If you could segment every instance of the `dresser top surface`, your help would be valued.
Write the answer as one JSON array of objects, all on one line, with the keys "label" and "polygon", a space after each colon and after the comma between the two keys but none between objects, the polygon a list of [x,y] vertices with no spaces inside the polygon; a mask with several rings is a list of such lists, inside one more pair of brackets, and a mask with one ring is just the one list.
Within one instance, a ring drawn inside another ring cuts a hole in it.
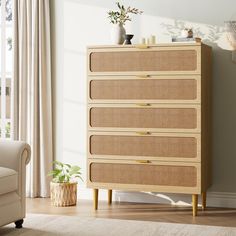
[{"label": "dresser top surface", "polygon": [[161,43],[153,44],[145,45],[147,44],[141,45],[143,44],[124,45],[91,45],[86,48],[91,49],[108,48],[121,48],[119,49],[126,48],[138,48],[143,46],[150,47],[173,47],[190,46],[203,46],[201,45],[209,46],[200,42],[174,42],[172,43]]}]

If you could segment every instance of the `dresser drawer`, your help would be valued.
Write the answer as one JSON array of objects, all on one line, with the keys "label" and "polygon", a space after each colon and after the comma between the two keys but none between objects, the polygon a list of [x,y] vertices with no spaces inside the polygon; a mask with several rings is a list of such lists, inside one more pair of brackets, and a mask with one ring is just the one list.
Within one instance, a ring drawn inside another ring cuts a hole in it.
[{"label": "dresser drawer", "polygon": [[88,136],[88,157],[91,158],[109,159],[113,160],[118,159],[125,159],[142,160],[144,156],[151,160],[176,161],[185,161],[200,162],[201,158],[200,157],[200,148],[201,143],[199,134],[165,133],[149,133],[147,134],[131,132],[90,132]]},{"label": "dresser drawer", "polygon": [[90,102],[106,103],[108,102],[112,103],[117,102],[131,102],[129,101],[140,102],[145,101],[167,103],[177,103],[181,102],[188,103],[200,103],[200,76],[151,76],[147,77],[127,76],[94,76],[89,78],[89,98]]},{"label": "dresser drawer", "polygon": [[117,48],[91,49],[88,50],[88,74],[91,75],[108,74],[112,75],[117,74],[132,74],[136,75],[140,73],[151,74],[172,74],[170,73],[177,74],[194,74],[192,73],[199,74],[200,72],[200,54],[201,50],[199,45],[193,46],[185,46],[185,47],[177,45],[173,47],[148,47],[145,49],[140,49],[132,47]]},{"label": "dresser drawer", "polygon": [[105,104],[94,104],[89,106],[89,130],[116,131],[132,131],[169,132],[176,132],[174,131],[183,132],[200,132],[200,105],[175,105],[147,104],[137,104],[139,105],[131,104],[111,104],[113,105]]},{"label": "dresser drawer", "polygon": [[178,192],[183,192],[187,193],[188,189],[191,193],[199,191],[200,185],[200,164],[194,163],[191,164],[187,163],[165,162],[151,161],[148,163],[140,163],[133,161],[122,161],[98,160],[89,159],[89,163],[88,165],[89,171],[89,175],[88,177],[90,186],[94,185],[100,188],[107,188],[111,183],[114,189],[137,189],[141,188],[144,192],[146,188],[149,191],[155,191]]}]

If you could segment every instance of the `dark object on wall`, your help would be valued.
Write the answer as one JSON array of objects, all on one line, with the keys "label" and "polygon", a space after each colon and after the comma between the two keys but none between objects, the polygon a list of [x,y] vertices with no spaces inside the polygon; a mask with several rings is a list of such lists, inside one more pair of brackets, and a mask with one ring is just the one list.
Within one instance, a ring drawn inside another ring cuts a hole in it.
[{"label": "dark object on wall", "polygon": [[132,39],[134,35],[130,34],[126,34],[125,36],[125,40],[124,44],[126,45],[133,44],[131,43],[131,39]]}]

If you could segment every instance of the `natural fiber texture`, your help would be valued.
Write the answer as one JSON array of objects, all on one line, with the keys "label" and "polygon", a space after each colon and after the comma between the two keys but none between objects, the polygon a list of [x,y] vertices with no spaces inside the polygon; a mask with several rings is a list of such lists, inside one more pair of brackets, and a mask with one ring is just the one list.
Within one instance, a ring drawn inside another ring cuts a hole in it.
[{"label": "natural fiber texture", "polygon": [[145,71],[192,71],[196,70],[197,66],[197,54],[195,50],[164,50],[162,51],[141,51],[113,52],[95,52],[91,53],[90,58],[90,68],[91,72],[110,72]]},{"label": "natural fiber texture", "polygon": [[172,157],[193,158],[197,156],[197,142],[196,138],[192,137],[168,137],[154,136],[150,137],[144,136],[132,136],[110,135],[92,135],[90,138],[90,150],[91,154],[96,155],[117,155],[117,158],[122,158],[119,156],[141,156],[164,157]]},{"label": "natural fiber texture", "polygon": [[76,205],[77,197],[77,183],[52,183],[51,181],[50,185],[51,191],[51,199],[52,205],[57,206],[71,206]]},{"label": "natural fiber texture", "polygon": [[97,80],[91,81],[90,86],[90,95],[91,99],[122,99],[126,100],[143,99],[158,99],[162,100],[166,99],[181,100],[192,100],[196,99],[197,95],[197,84],[196,80],[192,79],[147,79],[125,80]]},{"label": "natural fiber texture", "polygon": [[200,236],[236,236],[236,228],[228,227],[203,226],[199,225],[153,222],[141,221],[121,220],[111,219],[89,218],[66,216],[42,215],[28,214],[24,224],[24,228],[19,230],[14,228],[14,224],[1,228],[0,229],[0,235],[3,236],[62,236],[60,235],[67,236],[120,236],[122,235],[127,236]]},{"label": "natural fiber texture", "polygon": [[125,164],[103,163],[92,163],[90,166],[90,178],[91,182],[104,183],[132,184],[149,185],[175,186],[196,187],[197,175],[197,169],[192,166],[185,166],[155,165]]},{"label": "natural fiber texture", "polygon": [[99,107],[95,107],[90,110],[90,121],[92,127],[102,127],[137,128],[178,128],[193,129],[197,127],[197,110],[194,108],[125,108]]}]

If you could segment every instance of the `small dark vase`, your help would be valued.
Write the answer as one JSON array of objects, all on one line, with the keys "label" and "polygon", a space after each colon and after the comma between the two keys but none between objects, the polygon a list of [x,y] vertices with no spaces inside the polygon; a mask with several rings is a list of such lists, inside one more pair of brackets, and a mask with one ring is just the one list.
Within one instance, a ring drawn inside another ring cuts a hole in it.
[{"label": "small dark vase", "polygon": [[125,36],[125,40],[124,44],[126,45],[133,44],[131,43],[131,39],[132,39],[134,35],[130,34],[126,34]]}]

